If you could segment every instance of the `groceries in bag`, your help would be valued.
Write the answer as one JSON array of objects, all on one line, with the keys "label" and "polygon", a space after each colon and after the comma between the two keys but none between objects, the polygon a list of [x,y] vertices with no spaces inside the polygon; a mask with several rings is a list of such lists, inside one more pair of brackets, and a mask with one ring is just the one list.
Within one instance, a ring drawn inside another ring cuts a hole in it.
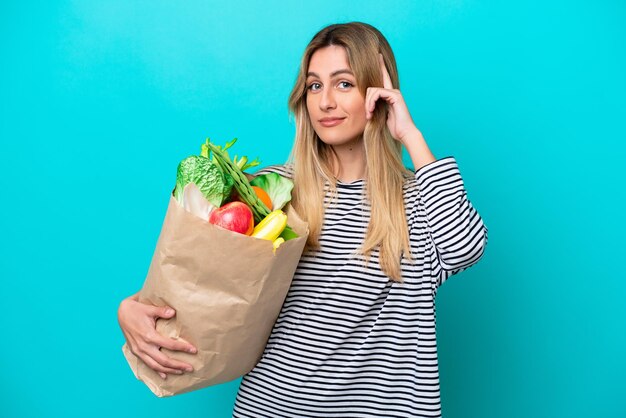
[{"label": "groceries in bag", "polygon": [[[170,319],[158,318],[155,330],[166,337],[188,341],[199,349],[196,355],[161,348],[162,353],[193,365],[194,372],[169,376],[164,380],[130,351],[126,344],[121,348],[135,376],[142,381],[158,396],[171,396],[236,379],[251,370],[260,359],[293,277],[308,235],[308,227],[289,204],[293,185],[290,180],[278,175],[262,175],[249,182],[243,170],[259,164],[257,160],[250,162],[244,157],[231,159],[227,151],[235,142],[219,147],[206,140],[200,155],[183,160],[178,168],[176,186],[171,196],[161,231],[144,285],[139,293],[139,301],[158,306],[172,306],[176,311],[176,316]],[[270,197],[272,210],[260,199],[251,182]],[[250,232],[250,213],[254,227]],[[249,212],[241,206],[237,202],[246,206]]]}]

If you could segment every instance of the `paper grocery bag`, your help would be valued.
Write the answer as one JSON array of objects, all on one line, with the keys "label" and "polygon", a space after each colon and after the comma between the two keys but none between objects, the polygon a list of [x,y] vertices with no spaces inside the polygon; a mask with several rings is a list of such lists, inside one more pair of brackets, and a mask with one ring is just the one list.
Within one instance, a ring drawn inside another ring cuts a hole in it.
[{"label": "paper grocery bag", "polygon": [[172,306],[177,314],[171,319],[157,319],[156,330],[167,337],[189,341],[198,349],[197,355],[161,348],[166,355],[193,364],[194,372],[169,376],[164,380],[131,352],[126,343],[122,348],[125,356],[136,377],[141,380],[159,397],[170,396],[233,380],[251,371],[262,355],[274,323],[277,318],[303,250],[309,229],[291,207],[287,207],[288,224],[300,237],[284,242],[273,254],[272,242],[254,238],[216,227],[188,212],[172,196],[144,285],[139,294],[139,301],[159,306]]}]

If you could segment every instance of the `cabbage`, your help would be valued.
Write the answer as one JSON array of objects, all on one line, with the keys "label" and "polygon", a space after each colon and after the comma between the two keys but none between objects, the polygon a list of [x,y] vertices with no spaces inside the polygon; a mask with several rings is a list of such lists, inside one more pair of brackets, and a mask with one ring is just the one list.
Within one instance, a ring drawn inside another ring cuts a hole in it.
[{"label": "cabbage", "polygon": [[181,205],[184,203],[183,198],[185,186],[190,183],[194,183],[208,202],[218,209],[230,195],[234,180],[230,175],[222,172],[218,166],[205,157],[197,156],[191,156],[181,161],[178,167],[177,174],[176,186],[174,190],[174,196]]},{"label": "cabbage", "polygon": [[294,186],[292,181],[275,173],[269,173],[257,176],[252,180],[250,181],[250,185],[259,187],[265,191],[269,196],[273,206],[273,210],[282,209],[291,199],[291,192]]},{"label": "cabbage", "polygon": [[188,183],[184,188],[182,196],[182,205],[187,211],[200,218],[208,222],[211,213],[216,207],[210,203],[208,201],[194,183]]}]

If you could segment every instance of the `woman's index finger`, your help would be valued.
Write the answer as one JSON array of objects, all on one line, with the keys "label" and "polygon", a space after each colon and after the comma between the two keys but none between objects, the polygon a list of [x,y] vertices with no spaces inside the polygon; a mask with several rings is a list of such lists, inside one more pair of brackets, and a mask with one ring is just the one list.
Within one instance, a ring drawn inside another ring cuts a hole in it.
[{"label": "woman's index finger", "polygon": [[383,81],[383,87],[386,89],[393,89],[393,85],[390,77],[385,65],[384,60],[382,54],[379,53],[379,59]]}]

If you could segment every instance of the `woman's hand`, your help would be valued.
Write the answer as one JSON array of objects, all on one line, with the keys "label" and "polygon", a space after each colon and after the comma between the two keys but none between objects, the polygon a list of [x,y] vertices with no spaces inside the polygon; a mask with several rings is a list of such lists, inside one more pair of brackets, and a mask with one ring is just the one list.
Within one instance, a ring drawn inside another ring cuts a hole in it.
[{"label": "woman's hand", "polygon": [[192,345],[185,342],[164,337],[156,331],[156,318],[171,318],[176,314],[171,307],[159,307],[138,302],[136,294],[123,300],[120,304],[118,311],[118,321],[131,351],[149,367],[158,372],[164,380],[168,374],[181,374],[185,371],[189,372],[193,371],[193,367],[189,364],[170,358],[160,351],[161,346],[173,351],[183,351],[194,354],[198,350]]},{"label": "woman's hand", "polygon": [[379,59],[381,70],[383,77],[383,88],[377,87],[370,87],[367,89],[365,103],[367,119],[371,119],[377,100],[381,98],[388,103],[387,125],[393,138],[401,142],[406,146],[409,139],[421,134],[415,125],[411,117],[402,95],[398,89],[394,89],[390,77],[383,60],[382,54],[379,54]]}]

